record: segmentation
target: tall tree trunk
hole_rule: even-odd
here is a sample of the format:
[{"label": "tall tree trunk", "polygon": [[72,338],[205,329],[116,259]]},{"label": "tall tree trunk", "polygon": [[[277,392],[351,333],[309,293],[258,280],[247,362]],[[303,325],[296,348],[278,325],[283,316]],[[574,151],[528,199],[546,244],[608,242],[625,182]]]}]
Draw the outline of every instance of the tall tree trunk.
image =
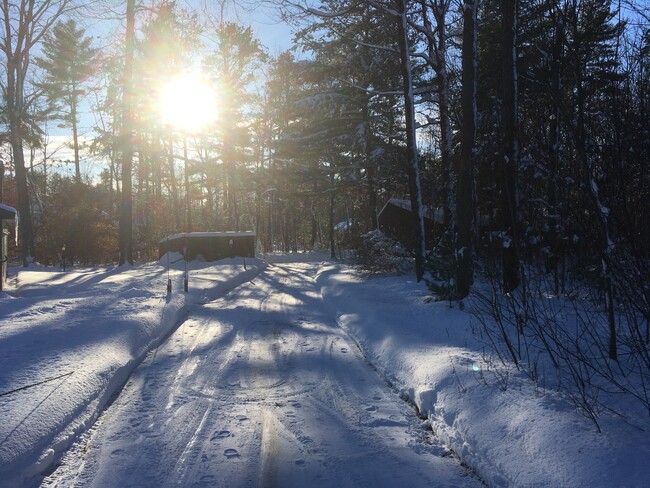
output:
[{"label": "tall tree trunk", "polygon": [[412,72],[410,49],[408,34],[408,22],[406,10],[407,0],[399,0],[397,20],[400,56],[400,64],[403,86],[407,147],[406,147],[408,162],[406,170],[408,177],[411,205],[411,210],[415,232],[415,256],[416,278],[418,282],[424,277],[424,261],[426,249],[424,223],[424,216],[419,173],[419,158],[417,145]]},{"label": "tall tree trunk", "polygon": [[23,266],[27,266],[34,255],[34,240],[32,224],[30,198],[28,189],[23,146],[22,125],[22,84],[18,79],[21,75],[16,73],[12,62],[7,74],[8,81],[7,88],[7,114],[9,119],[10,133],[10,142],[12,150],[15,173],[20,221],[21,251]]},{"label": "tall tree trunk", "polygon": [[274,198],[275,192],[272,192],[270,196],[269,208],[268,229],[268,237],[267,252],[272,252],[275,250],[274,245]]},{"label": "tall tree trunk", "polygon": [[519,264],[517,230],[517,182],[518,160],[517,105],[516,33],[517,29],[517,0],[502,0],[503,58],[503,94],[502,107],[503,133],[501,199],[501,215],[504,234],[502,251],[503,267],[503,285],[504,293],[508,293],[516,289],[519,284]]},{"label": "tall tree trunk", "polygon": [[366,175],[368,203],[367,207],[370,230],[374,230],[378,228],[377,213],[377,191],[375,179],[376,164],[375,159],[372,154],[372,139],[370,131],[369,97],[366,96],[362,111],[363,128],[362,155],[366,171]]},{"label": "tall tree trunk", "polygon": [[453,202],[453,181],[451,177],[453,133],[451,123],[449,93],[449,78],[447,70],[446,49],[447,40],[446,29],[446,14],[450,4],[447,0],[440,1],[436,16],[438,33],[438,72],[437,71],[440,119],[441,149],[441,156],[443,183],[443,218],[445,229],[451,228],[455,206]]},{"label": "tall tree trunk", "polygon": [[152,174],[153,194],[156,202],[161,202],[162,192],[161,167],[162,161],[161,155],[162,153],[161,146],[161,140],[159,134],[154,134],[151,140],[152,142]]},{"label": "tall tree trunk", "polygon": [[133,244],[132,240],[133,222],[132,216],[133,212],[132,204],[132,169],[134,148],[133,99],[133,71],[135,40],[135,0],[127,0],[126,19],[126,46],[123,85],[123,107],[122,136],[123,140],[122,155],[122,187],[119,229],[119,265],[133,262]]},{"label": "tall tree trunk", "polygon": [[181,232],[181,212],[179,202],[178,186],[176,177],[174,151],[174,144],[173,140],[169,140],[169,147],[168,160],[169,170],[170,186],[172,194],[173,213],[174,225],[174,232]]},{"label": "tall tree trunk", "polygon": [[476,119],[476,47],[477,39],[476,34],[477,0],[465,0],[463,7],[463,16],[464,20],[462,48],[462,130],[461,157],[458,165],[457,212],[457,230],[456,245],[457,267],[457,298],[463,298],[469,295],[473,279],[473,244],[472,240],[474,207],[473,194],[473,175],[475,155]]},{"label": "tall tree trunk", "polygon": [[191,204],[190,188],[189,181],[189,164],[188,157],[187,140],[187,136],[184,136],[183,141],[184,172],[184,176],[186,197],[185,201],[186,213],[186,232],[192,232]]},{"label": "tall tree trunk", "polygon": [[32,225],[30,198],[27,183],[27,178],[23,148],[22,121],[24,109],[24,77],[26,69],[25,62],[18,49],[15,54],[8,42],[12,37],[9,15],[9,7],[6,1],[4,5],[5,25],[5,44],[3,49],[7,58],[6,75],[7,84],[5,88],[6,102],[6,115],[8,120],[10,145],[12,150],[15,173],[21,231],[21,254],[23,266],[27,266],[34,254],[34,241]]},{"label": "tall tree trunk", "polygon": [[334,223],[335,214],[334,216],[335,202],[335,180],[334,173],[330,173],[330,187],[329,210],[329,232],[330,252],[330,256],[332,259],[336,259],[335,244],[335,232],[334,228],[335,222]]},{"label": "tall tree trunk", "polygon": [[[75,163],[75,181],[78,185],[81,184],[80,162],[79,147],[78,132],[77,109],[76,102],[73,95],[70,105],[71,115],[71,123],[73,135],[74,165]],[[76,87],[73,86],[73,94],[76,90]]]},{"label": "tall tree trunk", "polygon": [[[424,29],[431,34],[427,37],[429,58],[435,62],[434,68],[436,75],[436,90],[438,98],[440,141],[441,179],[440,192],[443,214],[443,225],[446,230],[451,228],[455,206],[453,200],[453,184],[451,168],[453,135],[452,131],[450,113],[449,84],[449,77],[447,69],[447,42],[446,19],[450,4],[450,0],[436,0],[431,6],[424,0],[420,0]],[[430,7],[436,23],[435,29],[431,24],[427,14]]]},{"label": "tall tree trunk", "polygon": [[318,237],[318,223],[316,213],[316,197],[318,188],[317,187],[317,182],[315,179],[312,185],[311,208],[310,216],[311,218],[311,228],[310,249],[313,250],[317,241]]},{"label": "tall tree trunk", "polygon": [[547,219],[548,231],[548,243],[549,253],[546,264],[547,270],[553,274],[554,282],[554,291],[556,295],[560,293],[558,267],[559,250],[558,241],[558,231],[560,220],[557,195],[557,181],[559,166],[560,129],[561,77],[561,65],[562,49],[564,42],[564,20],[561,14],[559,6],[555,6],[554,14],[555,30],[552,55],[551,76],[552,83],[551,92],[552,113],[549,130],[549,158],[547,188],[548,215]]},{"label": "tall tree trunk", "polygon": [[370,230],[374,230],[378,229],[377,204],[377,189],[375,179],[375,167],[373,162],[368,165],[367,172],[368,196],[369,222],[370,226]]},{"label": "tall tree trunk", "polygon": [[233,151],[229,149],[231,142],[224,137],[224,143],[223,166],[225,169],[226,177],[225,188],[226,194],[224,200],[224,205],[226,205],[227,222],[229,227],[228,230],[239,231],[239,223],[238,198],[236,187],[236,171]]},{"label": "tall tree trunk", "polygon": [[587,132],[585,122],[585,82],[584,77],[586,69],[581,58],[582,46],[580,41],[581,37],[578,22],[577,9],[574,13],[572,26],[574,43],[573,47],[574,63],[576,82],[575,98],[576,117],[571,119],[576,145],[577,154],[585,176],[585,187],[592,205],[592,210],[597,220],[596,224],[598,229],[600,261],[605,295],[609,334],[608,347],[609,358],[617,362],[618,358],[615,313],[615,303],[612,274],[610,265],[611,261],[611,251],[613,244],[610,239],[608,219],[609,211],[600,200],[599,189],[594,177],[595,170],[587,150]]},{"label": "tall tree trunk", "polygon": [[[121,191],[119,173],[119,165],[117,161],[117,156],[115,148],[113,146],[110,150],[109,163],[110,178],[109,179],[110,183],[111,203],[111,212],[116,212],[119,207],[118,203],[121,198]],[[114,123],[111,130],[111,136],[113,140],[116,140],[116,128]]]}]

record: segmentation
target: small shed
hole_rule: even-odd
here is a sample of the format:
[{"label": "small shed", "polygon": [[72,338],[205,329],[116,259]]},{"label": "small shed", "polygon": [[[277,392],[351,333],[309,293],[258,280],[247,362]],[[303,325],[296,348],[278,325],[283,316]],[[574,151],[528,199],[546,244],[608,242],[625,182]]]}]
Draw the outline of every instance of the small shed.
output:
[{"label": "small shed", "polygon": [[[416,231],[414,219],[411,210],[411,201],[406,199],[390,198],[378,214],[378,221],[379,229],[387,236],[402,243],[406,247],[410,249],[415,249],[416,245]],[[435,241],[435,236],[440,234],[443,230],[443,219],[441,209],[434,210],[430,208],[424,208],[424,215],[425,238],[427,248],[431,248]]]},{"label": "small shed", "polygon": [[187,260],[193,260],[200,256],[206,261],[215,261],[230,257],[255,257],[256,233],[251,231],[244,232],[197,232],[176,234],[165,238],[159,241],[159,258],[168,252],[178,252],[182,254],[185,250]]},{"label": "small shed", "polygon": [[12,207],[0,203],[0,262],[1,260],[0,269],[0,291],[2,291],[7,277],[8,249],[8,240],[9,232],[6,226],[10,223],[15,223],[17,220],[17,211]]}]

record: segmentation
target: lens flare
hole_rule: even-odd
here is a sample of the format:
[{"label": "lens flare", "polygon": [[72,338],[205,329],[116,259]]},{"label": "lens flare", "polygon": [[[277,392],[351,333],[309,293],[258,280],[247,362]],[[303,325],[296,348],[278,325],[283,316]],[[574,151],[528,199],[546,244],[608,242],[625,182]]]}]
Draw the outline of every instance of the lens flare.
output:
[{"label": "lens flare", "polygon": [[216,121],[217,115],[216,93],[209,83],[198,76],[187,75],[177,77],[170,80],[165,84],[160,92],[159,107],[161,116],[164,123],[182,131],[193,133],[201,131]]}]

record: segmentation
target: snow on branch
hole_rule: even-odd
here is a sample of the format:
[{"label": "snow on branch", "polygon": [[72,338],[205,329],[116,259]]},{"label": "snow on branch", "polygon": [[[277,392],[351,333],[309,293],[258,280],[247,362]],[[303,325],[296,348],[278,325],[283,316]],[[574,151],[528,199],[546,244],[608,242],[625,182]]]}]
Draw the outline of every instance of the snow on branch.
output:
[{"label": "snow on branch", "polygon": [[363,87],[344,79],[338,79],[338,81],[349,86],[350,87],[363,92],[370,95],[375,96],[403,96],[403,90],[398,89],[378,90],[371,87]]},{"label": "snow on branch", "polygon": [[345,16],[349,14],[358,9],[363,2],[354,2],[349,6],[340,10],[330,11],[321,10],[315,7],[305,5],[298,2],[292,1],[290,0],[285,3],[306,13],[322,18],[331,19]]},{"label": "snow on branch", "polygon": [[371,0],[366,0],[366,3],[370,5],[377,10],[389,15],[396,17],[402,17],[402,13],[393,8],[389,8],[387,5],[377,1]]},{"label": "snow on branch", "polygon": [[394,53],[395,54],[399,54],[399,50],[394,48],[389,47],[360,41],[351,37],[343,35],[339,35],[342,39],[347,40],[358,45],[386,52]]},{"label": "snow on branch", "polygon": [[352,11],[354,7],[350,7],[346,9],[338,11],[332,12],[327,12],[316,9],[312,7],[308,7],[305,11],[313,15],[324,18],[335,18],[343,16],[348,14]]}]

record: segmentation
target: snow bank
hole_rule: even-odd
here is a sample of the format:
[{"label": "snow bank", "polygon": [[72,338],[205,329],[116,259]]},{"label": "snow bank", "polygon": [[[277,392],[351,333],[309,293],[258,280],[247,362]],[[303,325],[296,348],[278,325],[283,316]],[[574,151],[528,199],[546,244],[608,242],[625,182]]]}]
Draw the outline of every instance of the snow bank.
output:
[{"label": "snow bank", "polygon": [[474,337],[472,317],[468,312],[449,307],[448,302],[428,303],[426,287],[404,277],[385,277],[363,280],[351,271],[330,265],[318,277],[325,299],[337,313],[339,322],[357,342],[370,362],[427,417],[437,435],[490,486],[545,487],[646,487],[650,481],[650,440],[647,435],[616,418],[603,419],[604,434],[596,433],[592,423],[582,416],[556,392],[536,387],[518,372],[501,368],[484,353],[484,346]]},{"label": "snow bank", "polygon": [[[92,424],[109,401],[122,387],[132,371],[151,349],[162,343],[185,318],[190,305],[214,299],[259,273],[267,264],[257,259],[229,259],[213,263],[188,263],[189,293],[183,293],[185,263],[176,256],[164,256],[160,263],[112,268],[71,269],[67,273],[34,266],[18,273],[17,279],[0,300],[0,478],[4,486],[20,486],[30,483],[30,479],[43,472]],[[172,294],[166,293],[168,279],[172,280]]]}]

